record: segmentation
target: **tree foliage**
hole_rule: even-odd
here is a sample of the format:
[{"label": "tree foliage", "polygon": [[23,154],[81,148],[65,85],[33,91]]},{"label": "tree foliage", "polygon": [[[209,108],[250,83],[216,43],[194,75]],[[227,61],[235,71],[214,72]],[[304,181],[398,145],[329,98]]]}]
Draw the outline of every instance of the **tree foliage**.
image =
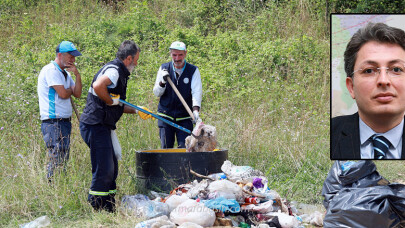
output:
[{"label": "tree foliage", "polygon": [[385,13],[405,13],[405,2],[401,0],[357,0],[346,1],[340,0],[332,0],[331,2],[332,8],[332,12],[345,13],[374,13],[378,14]]}]

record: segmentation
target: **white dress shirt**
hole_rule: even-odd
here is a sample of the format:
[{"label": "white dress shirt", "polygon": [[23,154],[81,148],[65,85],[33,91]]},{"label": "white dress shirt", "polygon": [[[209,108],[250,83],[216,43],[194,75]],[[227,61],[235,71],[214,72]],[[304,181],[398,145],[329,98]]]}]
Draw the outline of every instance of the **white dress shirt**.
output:
[{"label": "white dress shirt", "polygon": [[404,118],[400,124],[388,131],[384,133],[377,133],[373,130],[359,118],[360,141],[360,145],[361,159],[374,159],[374,154],[372,142],[370,138],[373,134],[381,135],[388,139],[391,143],[389,150],[385,158],[388,159],[400,159],[402,150],[402,138],[404,122]]}]

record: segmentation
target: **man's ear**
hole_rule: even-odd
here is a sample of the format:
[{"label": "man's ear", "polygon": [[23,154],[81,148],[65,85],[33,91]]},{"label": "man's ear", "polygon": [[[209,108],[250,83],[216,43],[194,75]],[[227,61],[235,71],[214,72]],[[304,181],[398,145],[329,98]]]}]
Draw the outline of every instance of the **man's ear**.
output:
[{"label": "man's ear", "polygon": [[133,59],[134,58],[130,55],[129,55],[122,61],[126,67],[127,66],[131,63],[131,62]]},{"label": "man's ear", "polygon": [[131,61],[133,57],[130,55],[128,55],[124,61],[129,61],[130,62]]},{"label": "man's ear", "polygon": [[355,99],[354,88],[354,86],[353,77],[346,77],[346,86],[352,98]]}]

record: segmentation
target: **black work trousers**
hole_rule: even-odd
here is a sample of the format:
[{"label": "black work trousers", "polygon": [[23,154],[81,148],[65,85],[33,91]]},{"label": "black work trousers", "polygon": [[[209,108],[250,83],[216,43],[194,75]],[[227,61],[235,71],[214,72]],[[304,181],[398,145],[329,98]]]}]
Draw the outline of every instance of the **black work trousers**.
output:
[{"label": "black work trousers", "polygon": [[[161,148],[163,149],[170,148],[174,148],[175,138],[177,138],[178,149],[179,148],[185,148],[185,140],[188,135],[189,137],[189,134],[166,123],[161,120],[158,120],[159,134],[161,142]],[[193,130],[193,124],[191,120],[192,119],[184,119],[186,120],[176,121],[174,123],[179,125],[191,131]]]},{"label": "black work trousers", "polygon": [[116,180],[118,175],[118,162],[114,152],[111,137],[111,129],[100,124],[94,125],[90,125],[80,122],[80,131],[83,139],[89,147],[90,151],[92,168],[92,181],[88,197],[89,203],[97,210],[103,209],[111,212],[115,211]]}]

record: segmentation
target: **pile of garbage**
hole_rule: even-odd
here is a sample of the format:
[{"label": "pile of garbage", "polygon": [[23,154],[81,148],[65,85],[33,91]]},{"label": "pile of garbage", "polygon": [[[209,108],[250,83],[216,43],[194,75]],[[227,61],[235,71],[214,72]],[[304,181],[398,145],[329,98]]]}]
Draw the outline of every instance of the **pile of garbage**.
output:
[{"label": "pile of garbage", "polygon": [[269,188],[267,179],[261,171],[256,170],[249,166],[235,166],[228,160],[220,167],[222,172],[204,176],[194,173],[203,180],[180,185],[168,194],[163,193],[151,192],[150,196],[142,195],[127,195],[122,198],[121,210],[126,213],[147,219],[137,224],[135,228],[173,227],[188,228],[211,227],[255,227],[264,228],[268,227],[291,228],[304,227],[304,224],[311,224],[315,226],[323,226],[323,213],[313,209],[310,214],[304,213],[296,202],[289,203],[275,191]]}]

